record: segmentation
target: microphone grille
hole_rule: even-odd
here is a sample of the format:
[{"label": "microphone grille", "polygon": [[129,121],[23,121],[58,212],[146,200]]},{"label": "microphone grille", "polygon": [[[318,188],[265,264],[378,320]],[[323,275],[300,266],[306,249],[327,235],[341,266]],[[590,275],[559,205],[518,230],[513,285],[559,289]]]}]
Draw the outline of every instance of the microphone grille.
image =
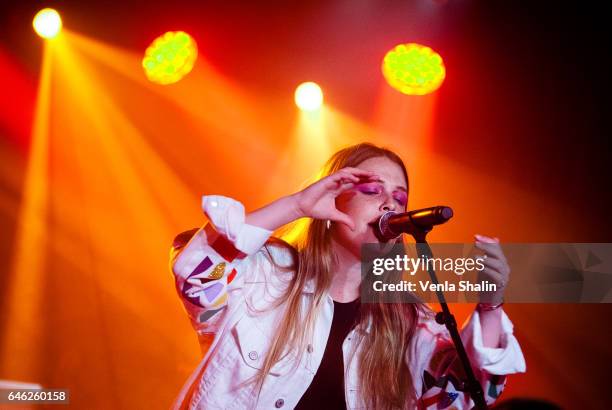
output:
[{"label": "microphone grille", "polygon": [[447,220],[453,217],[454,214],[452,209],[449,207],[443,206],[441,207],[441,211],[440,213],[442,217],[446,220]]}]

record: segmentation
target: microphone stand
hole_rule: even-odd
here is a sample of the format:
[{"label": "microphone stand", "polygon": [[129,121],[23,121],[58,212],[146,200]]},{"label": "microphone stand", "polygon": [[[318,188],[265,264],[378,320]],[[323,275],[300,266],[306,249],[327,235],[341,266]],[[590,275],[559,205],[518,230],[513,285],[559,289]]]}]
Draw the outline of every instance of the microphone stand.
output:
[{"label": "microphone stand", "polygon": [[[440,304],[442,311],[437,313],[435,318],[437,323],[444,324],[449,332],[467,377],[468,389],[475,404],[475,409],[482,410],[487,410],[488,408],[482,387],[475,376],[460,336],[455,318],[449,309],[444,295],[440,290],[436,290],[436,294]],[[421,257],[433,258],[433,254],[431,248],[426,240],[426,235],[432,230],[432,226],[428,226],[415,229],[409,233],[415,238],[417,251]],[[439,283],[437,279],[435,271],[427,263],[429,274],[433,283],[437,285]]]}]

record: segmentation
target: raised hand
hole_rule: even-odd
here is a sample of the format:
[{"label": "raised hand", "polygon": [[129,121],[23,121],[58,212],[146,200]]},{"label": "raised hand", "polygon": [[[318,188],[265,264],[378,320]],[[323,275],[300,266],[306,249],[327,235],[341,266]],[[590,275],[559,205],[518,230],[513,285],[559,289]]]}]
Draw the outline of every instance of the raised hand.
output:
[{"label": "raised hand", "polygon": [[494,295],[490,295],[491,299],[498,303],[502,301],[505,288],[509,280],[510,272],[510,267],[505,257],[498,238],[492,238],[481,235],[475,235],[475,246],[484,252],[485,258],[484,262],[485,269],[480,273],[483,277],[497,285],[497,291]]},{"label": "raised hand", "polygon": [[376,179],[377,175],[373,172],[351,167],[346,167],[312,184],[296,194],[297,207],[301,216],[319,219],[326,219],[343,223],[353,230],[355,227],[354,221],[346,214],[340,211],[336,207],[335,200],[337,196],[349,189],[353,188],[358,181],[363,180],[369,180]]}]

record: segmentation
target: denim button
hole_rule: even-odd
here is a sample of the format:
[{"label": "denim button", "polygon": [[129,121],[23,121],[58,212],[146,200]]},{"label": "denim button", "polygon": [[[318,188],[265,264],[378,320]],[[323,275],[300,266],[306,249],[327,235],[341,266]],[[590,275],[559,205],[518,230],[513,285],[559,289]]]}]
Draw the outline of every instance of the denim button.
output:
[{"label": "denim button", "polygon": [[275,403],[275,407],[278,408],[280,408],[284,406],[284,400],[282,399],[278,399]]},{"label": "denim button", "polygon": [[258,353],[256,351],[252,351],[248,353],[248,357],[252,360],[254,361],[258,359]]},{"label": "denim button", "polygon": [[313,346],[310,344],[308,344],[307,348],[307,352],[310,353],[314,352],[313,351]]}]

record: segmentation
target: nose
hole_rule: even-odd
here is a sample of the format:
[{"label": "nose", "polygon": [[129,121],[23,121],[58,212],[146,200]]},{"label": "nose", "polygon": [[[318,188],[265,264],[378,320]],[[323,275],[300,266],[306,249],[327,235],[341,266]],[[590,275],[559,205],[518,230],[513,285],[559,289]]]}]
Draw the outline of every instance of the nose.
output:
[{"label": "nose", "polygon": [[383,203],[382,202],[381,209],[383,212],[394,211],[396,210],[396,206],[394,201],[388,195]]}]

